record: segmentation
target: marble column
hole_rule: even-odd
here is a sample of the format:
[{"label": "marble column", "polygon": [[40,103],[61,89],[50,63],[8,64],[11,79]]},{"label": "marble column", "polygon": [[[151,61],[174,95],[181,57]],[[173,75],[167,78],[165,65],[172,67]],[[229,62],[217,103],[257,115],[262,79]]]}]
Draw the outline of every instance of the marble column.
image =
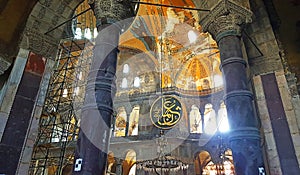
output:
[{"label": "marble column", "polygon": [[96,17],[97,23],[98,34],[93,52],[93,59],[87,82],[85,101],[82,110],[79,136],[75,153],[75,162],[73,174],[92,175],[105,174],[106,170],[107,155],[109,150],[109,143],[110,139],[113,110],[113,100],[116,89],[115,82],[119,37],[122,30],[126,23],[124,19],[134,16],[129,3],[125,1],[97,0],[89,2],[93,10]]},{"label": "marble column", "polygon": [[204,30],[209,32],[217,42],[220,51],[221,61],[220,69],[222,70],[225,82],[225,93],[224,100],[226,105],[229,122],[231,130],[229,137],[229,145],[232,150],[236,174],[239,175],[259,175],[259,168],[263,168],[263,162],[260,144],[260,134],[258,128],[258,123],[253,104],[253,96],[249,89],[248,85],[246,69],[247,63],[243,57],[241,45],[241,32],[243,25],[251,21],[251,17],[252,13],[249,9],[249,5],[247,1],[242,1],[238,2],[229,0],[227,1],[220,1],[202,21],[202,26]]}]

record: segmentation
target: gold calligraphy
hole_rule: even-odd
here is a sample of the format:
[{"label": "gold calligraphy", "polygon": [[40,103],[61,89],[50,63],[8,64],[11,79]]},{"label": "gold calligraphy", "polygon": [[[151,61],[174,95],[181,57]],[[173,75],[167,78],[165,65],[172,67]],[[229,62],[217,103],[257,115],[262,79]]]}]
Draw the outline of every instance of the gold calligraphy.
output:
[{"label": "gold calligraphy", "polygon": [[182,113],[182,106],[179,100],[176,98],[172,96],[163,96],[165,97],[161,97],[154,102],[151,109],[151,119],[153,124],[157,127],[163,129],[169,129],[173,127],[180,121]]}]

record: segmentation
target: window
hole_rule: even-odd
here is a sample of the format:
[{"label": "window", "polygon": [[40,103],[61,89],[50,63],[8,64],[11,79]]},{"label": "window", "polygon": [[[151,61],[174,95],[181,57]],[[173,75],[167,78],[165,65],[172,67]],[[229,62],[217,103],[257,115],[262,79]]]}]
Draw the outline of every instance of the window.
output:
[{"label": "window", "polygon": [[136,159],[136,152],[133,150],[129,150],[126,155],[125,160],[124,162],[123,160],[123,175],[136,175],[136,163],[135,165]]},{"label": "window", "polygon": [[139,116],[139,112],[140,108],[139,106],[135,106],[132,111],[129,118],[129,125],[128,132],[128,136],[137,135],[138,135],[138,128]]},{"label": "window", "polygon": [[226,107],[224,103],[224,101],[220,106],[220,108],[218,112],[219,124],[219,131],[222,132],[228,132],[230,129],[228,120]]},{"label": "window", "polygon": [[192,105],[189,117],[190,121],[190,133],[202,133],[202,124],[201,115],[199,109],[199,108],[194,105]]},{"label": "window", "polygon": [[204,132],[207,134],[212,135],[216,132],[217,128],[216,114],[212,104],[207,104],[205,105],[204,118]]},{"label": "window", "polygon": [[128,87],[128,83],[126,78],[124,78],[122,79],[121,88],[127,88]]},{"label": "window", "polygon": [[120,137],[125,136],[126,130],[127,115],[124,107],[122,107],[118,109],[118,111],[115,122],[114,135],[116,137]]},{"label": "window", "polygon": [[134,79],[134,83],[133,86],[136,87],[140,87],[140,78],[139,77],[135,77]]},{"label": "window", "polygon": [[123,73],[127,74],[128,72],[129,74],[129,65],[128,64],[124,64],[123,69]]}]

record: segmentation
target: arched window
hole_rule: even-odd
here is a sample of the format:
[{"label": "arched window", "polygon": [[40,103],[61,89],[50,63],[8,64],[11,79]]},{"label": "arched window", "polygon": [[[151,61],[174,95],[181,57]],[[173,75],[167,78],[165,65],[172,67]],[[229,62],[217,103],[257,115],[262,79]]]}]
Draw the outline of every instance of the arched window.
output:
[{"label": "arched window", "polygon": [[126,155],[125,158],[125,162],[124,160],[122,168],[123,170],[123,175],[136,175],[136,164],[135,166],[136,158],[136,152],[133,150],[129,150]]},{"label": "arched window", "polygon": [[204,118],[204,132],[207,134],[212,135],[217,131],[217,127],[216,114],[212,104],[207,104],[205,105]]},{"label": "arched window", "polygon": [[202,133],[202,122],[200,113],[199,108],[194,105],[192,105],[189,117],[190,121],[190,133]]},{"label": "arched window", "polygon": [[129,65],[128,64],[124,64],[123,67],[123,73],[125,73],[125,74],[129,73]]},{"label": "arched window", "polygon": [[226,107],[224,103],[225,102],[221,103],[220,108],[218,112],[219,126],[219,131],[222,132],[228,132],[230,129],[228,120]]},{"label": "arched window", "polygon": [[88,28],[86,28],[84,32],[84,36],[85,38],[90,39],[92,38],[92,34],[90,29]]},{"label": "arched window", "polygon": [[140,78],[139,77],[135,77],[134,79],[134,83],[133,86],[136,87],[140,87]]},{"label": "arched window", "polygon": [[197,175],[234,175],[235,173],[233,162],[231,149],[230,151],[229,149],[222,153],[222,161],[215,164],[212,160],[211,155],[206,151],[201,151],[197,156],[195,159],[194,163],[195,169]]},{"label": "arched window", "polygon": [[213,77],[214,87],[219,87],[223,86],[223,79],[221,75],[214,75]]},{"label": "arched window", "polygon": [[127,115],[124,107],[120,107],[118,110],[118,112],[116,118],[114,130],[114,136],[117,137],[125,136],[126,131],[126,127]]},{"label": "arched window", "polygon": [[215,164],[215,163],[211,161],[203,168],[203,172],[202,175],[234,175],[235,173],[235,169],[233,163],[231,150],[227,150],[224,152],[224,156],[222,162]]},{"label": "arched window", "polygon": [[81,28],[77,27],[76,29],[74,38],[77,39],[81,39],[82,37],[82,32]]},{"label": "arched window", "polygon": [[139,112],[140,108],[139,106],[135,106],[132,111],[129,118],[129,125],[128,132],[128,136],[137,135],[138,135],[138,128],[139,116]]},{"label": "arched window", "polygon": [[194,161],[195,170],[197,175],[203,175],[203,170],[206,165],[211,161],[211,158],[210,154],[206,151],[201,151],[196,157]]},{"label": "arched window", "polygon": [[121,88],[127,88],[128,87],[128,83],[126,78],[123,78],[121,84]]}]

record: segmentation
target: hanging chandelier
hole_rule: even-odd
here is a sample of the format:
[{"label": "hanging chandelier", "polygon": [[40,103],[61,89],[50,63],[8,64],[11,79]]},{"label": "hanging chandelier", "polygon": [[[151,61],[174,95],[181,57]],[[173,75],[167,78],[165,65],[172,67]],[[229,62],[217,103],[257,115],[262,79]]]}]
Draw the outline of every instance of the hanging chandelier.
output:
[{"label": "hanging chandelier", "polygon": [[168,145],[167,138],[163,135],[163,131],[161,131],[160,137],[156,140],[157,146],[157,151],[158,157],[154,159],[140,161],[136,162],[136,165],[137,169],[142,170],[149,172],[153,172],[159,175],[161,175],[167,172],[174,172],[183,171],[187,169],[188,169],[189,165],[185,163],[180,160],[173,157],[165,154],[166,146]]}]

